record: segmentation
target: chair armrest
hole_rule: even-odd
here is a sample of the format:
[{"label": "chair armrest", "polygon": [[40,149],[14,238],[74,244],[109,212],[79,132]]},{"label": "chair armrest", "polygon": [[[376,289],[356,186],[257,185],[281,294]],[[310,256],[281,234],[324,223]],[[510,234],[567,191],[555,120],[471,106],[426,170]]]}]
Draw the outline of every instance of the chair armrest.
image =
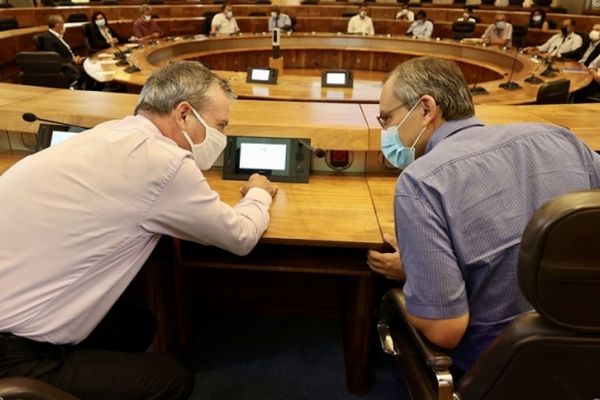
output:
[{"label": "chair armrest", "polygon": [[4,400],[77,400],[79,399],[57,388],[37,379],[25,377],[9,377],[0,379],[0,397]]}]

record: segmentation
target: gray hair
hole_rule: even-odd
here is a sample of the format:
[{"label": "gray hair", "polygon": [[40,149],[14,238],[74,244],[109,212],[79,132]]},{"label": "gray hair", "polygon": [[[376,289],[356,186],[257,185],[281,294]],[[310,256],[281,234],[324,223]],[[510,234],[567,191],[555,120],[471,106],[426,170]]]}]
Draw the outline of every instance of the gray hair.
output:
[{"label": "gray hair", "polygon": [[228,82],[218,76],[199,62],[191,61],[179,61],[169,63],[165,66],[151,75],[146,82],[141,91],[135,111],[136,115],[140,110],[162,115],[168,114],[182,102],[187,101],[197,111],[203,110],[205,106],[211,99],[211,87],[216,84],[221,88],[230,99],[236,98]]},{"label": "gray hair", "polygon": [[139,7],[139,11],[141,15],[142,14],[147,11],[151,11],[152,9],[153,8],[149,5],[147,4],[143,4]]},{"label": "gray hair", "polygon": [[474,107],[472,97],[465,79],[457,64],[451,61],[433,57],[421,57],[411,59],[397,66],[384,81],[392,80],[394,87],[394,96],[410,110],[423,95],[431,95],[442,111],[443,117],[446,121],[468,118],[474,116]]},{"label": "gray hair", "polygon": [[51,29],[55,28],[58,23],[62,21],[63,21],[63,17],[60,15],[55,15],[50,15],[48,18],[48,27]]}]

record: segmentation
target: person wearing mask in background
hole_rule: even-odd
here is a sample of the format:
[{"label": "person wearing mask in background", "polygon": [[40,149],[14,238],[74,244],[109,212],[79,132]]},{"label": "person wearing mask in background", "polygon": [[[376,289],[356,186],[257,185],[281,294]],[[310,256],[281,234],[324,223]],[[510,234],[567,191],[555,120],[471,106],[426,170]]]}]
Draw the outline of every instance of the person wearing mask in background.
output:
[{"label": "person wearing mask in background", "polygon": [[542,8],[538,8],[531,11],[529,20],[528,25],[529,28],[540,29],[543,31],[549,30],[551,28],[555,28],[550,26],[550,22],[546,18],[546,13]]},{"label": "person wearing mask in background", "polygon": [[58,15],[50,15],[48,19],[48,31],[41,35],[40,39],[40,43],[43,51],[51,51],[59,54],[63,61],[63,65],[60,72],[66,77],[69,82],[73,82],[77,81],[77,85],[81,88],[85,88],[87,84],[88,78],[83,69],[82,65],[85,58],[74,54],[69,44],[65,41],[64,36],[66,29],[62,16]]},{"label": "person wearing mask in background", "polygon": [[401,9],[396,15],[396,20],[412,22],[414,21],[414,12],[409,9],[409,5],[406,3],[407,4],[403,4]]},{"label": "person wearing mask in background", "polygon": [[283,31],[292,31],[292,22],[290,17],[286,14],[281,12],[279,6],[273,6],[271,9],[271,16],[269,20],[269,25],[268,29],[270,33],[274,28],[279,28]]},{"label": "person wearing mask in background", "polygon": [[221,7],[221,12],[215,15],[212,20],[211,25],[211,35],[231,35],[238,34],[240,30],[234,17],[233,14],[231,5],[228,3],[224,3]]},{"label": "person wearing mask in background", "polygon": [[474,15],[474,10],[472,6],[469,6],[464,9],[462,16],[457,19],[458,22],[469,22],[476,23],[480,22],[480,18]]},{"label": "person wearing mask in background", "polygon": [[125,43],[126,39],[119,35],[119,34],[109,27],[107,18],[104,13],[100,11],[97,11],[92,14],[91,21],[88,29],[86,26],[86,34],[90,47],[94,50],[100,50],[108,48],[114,45]]},{"label": "person wearing mask in background", "polygon": [[278,188],[265,177],[254,173],[240,189],[241,197],[233,207],[224,203],[211,188],[203,171],[209,169],[226,146],[226,136],[223,132],[228,124],[233,92],[227,82],[196,61],[171,62],[152,74],[143,86],[133,116],[102,123],[59,144],[24,158],[0,176],[0,236],[3,242],[0,251],[0,333],[3,355],[0,359],[0,376],[34,376],[82,399],[124,399],[183,400],[190,398],[194,384],[193,375],[178,361],[164,354],[146,352],[154,337],[157,322],[149,310],[116,302],[146,262],[162,235],[218,247],[241,256],[252,250],[268,226],[270,206]]},{"label": "person wearing mask in background", "polygon": [[481,37],[484,39],[488,39],[490,44],[500,46],[511,47],[512,43],[512,25],[506,21],[506,16],[503,14],[497,14],[495,17],[495,23],[488,26],[488,27]]},{"label": "person wearing mask in background", "polygon": [[575,50],[582,46],[583,40],[579,35],[574,32],[575,25],[575,21],[571,19],[565,19],[562,23],[561,32],[554,35],[543,44],[543,45],[535,47],[528,47],[523,50],[527,53],[534,53],[538,52],[543,53],[548,53],[548,55],[557,55],[562,58],[562,54],[570,52]]},{"label": "person wearing mask in background", "polygon": [[433,32],[434,26],[432,22],[427,19],[427,15],[425,11],[419,10],[416,14],[416,19],[411,25],[406,32],[406,35],[412,36],[418,39],[427,39],[431,38]]},{"label": "person wearing mask in background", "polygon": [[140,13],[140,17],[134,21],[133,25],[133,29],[134,35],[137,40],[146,40],[160,38],[163,34],[163,32],[158,25],[154,19],[152,19],[152,9],[148,4],[143,4],[139,9]]},{"label": "person wearing mask in background", "polygon": [[367,10],[364,5],[360,5],[358,9],[358,14],[350,18],[347,28],[347,33],[354,34],[370,35],[374,35],[375,32],[372,19],[367,15]]},{"label": "person wearing mask in background", "polygon": [[587,38],[583,42],[582,46],[571,52],[562,53],[563,58],[575,60],[587,67],[600,55],[600,24],[595,24],[590,31]]},{"label": "person wearing mask in background", "polygon": [[600,188],[600,157],[566,129],[553,125],[534,124],[486,125],[474,116],[474,105],[466,80],[455,62],[432,57],[419,57],[402,63],[385,79],[380,98],[381,150],[386,160],[402,170],[397,182],[393,199],[396,241],[390,240],[396,251],[389,253],[369,251],[367,264],[377,272],[395,279],[405,278],[404,291],[409,322],[431,342],[451,351],[455,377],[468,370],[507,324],[517,316],[532,309],[520,291],[517,279],[517,261],[522,232],[534,211],[554,197],[573,191]]}]

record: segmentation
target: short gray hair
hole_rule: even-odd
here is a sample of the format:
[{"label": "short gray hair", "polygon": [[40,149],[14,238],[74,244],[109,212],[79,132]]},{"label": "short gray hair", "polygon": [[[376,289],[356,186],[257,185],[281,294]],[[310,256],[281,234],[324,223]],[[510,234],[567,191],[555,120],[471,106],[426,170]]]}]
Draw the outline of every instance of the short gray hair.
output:
[{"label": "short gray hair", "polygon": [[153,8],[149,5],[147,4],[143,4],[139,7],[139,11],[141,15],[142,14],[147,11],[151,11],[152,9]]},{"label": "short gray hair", "polygon": [[63,17],[60,15],[55,15],[50,15],[48,18],[48,27],[51,29],[55,28],[57,24],[61,21],[63,21]]},{"label": "short gray hair", "polygon": [[236,98],[228,82],[218,76],[200,63],[195,61],[180,61],[169,63],[149,77],[141,91],[135,111],[136,115],[140,110],[162,115],[168,114],[182,102],[187,101],[198,111],[204,109],[205,105],[210,102],[211,98],[210,88],[215,84],[219,86],[230,99]]},{"label": "short gray hair", "polygon": [[467,118],[474,116],[474,107],[472,97],[467,82],[458,66],[455,62],[433,57],[421,57],[411,59],[397,66],[384,81],[393,80],[394,96],[410,110],[423,95],[430,95],[442,110],[443,118],[447,121]]}]

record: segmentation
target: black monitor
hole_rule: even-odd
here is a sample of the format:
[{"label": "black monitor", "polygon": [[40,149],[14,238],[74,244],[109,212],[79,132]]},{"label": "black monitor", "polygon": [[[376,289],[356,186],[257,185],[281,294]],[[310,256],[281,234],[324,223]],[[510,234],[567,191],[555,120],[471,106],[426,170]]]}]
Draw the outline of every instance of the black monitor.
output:
[{"label": "black monitor", "polygon": [[321,81],[321,87],[353,87],[353,76],[352,71],[348,70],[327,70],[322,72]]},{"label": "black monitor", "polygon": [[265,67],[248,67],[246,82],[251,83],[257,83],[276,84],[277,80],[278,70],[273,68]]},{"label": "black monitor", "polygon": [[85,129],[82,128],[65,125],[43,124],[43,123],[39,125],[37,137],[37,147],[38,151],[42,150],[48,147],[53,146],[72,137]]},{"label": "black monitor", "polygon": [[[227,146],[224,153],[223,168],[223,179],[246,180],[252,173],[260,173],[269,177],[271,181],[288,182],[308,182],[310,167],[311,154],[309,148],[301,143],[299,139],[285,138],[253,137],[239,136],[227,136]],[[310,139],[302,139],[308,144]]]}]

